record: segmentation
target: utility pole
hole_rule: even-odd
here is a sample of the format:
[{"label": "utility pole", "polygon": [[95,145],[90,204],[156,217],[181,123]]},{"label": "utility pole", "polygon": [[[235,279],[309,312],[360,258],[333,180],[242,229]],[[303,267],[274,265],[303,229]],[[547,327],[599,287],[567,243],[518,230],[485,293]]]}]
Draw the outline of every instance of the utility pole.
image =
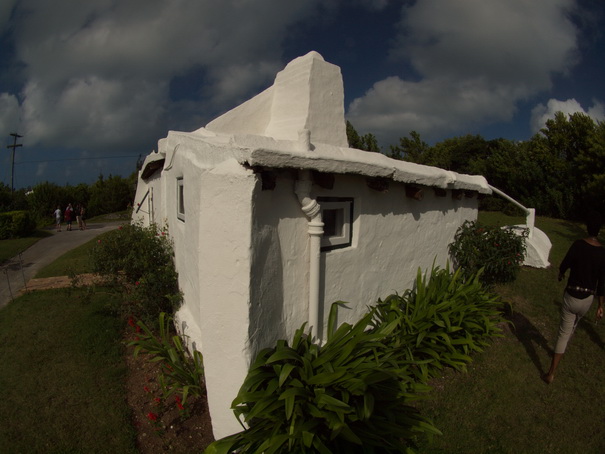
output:
[{"label": "utility pole", "polygon": [[8,145],[7,148],[12,148],[12,154],[11,175],[11,193],[14,192],[14,167],[15,149],[18,147],[24,146],[21,144],[17,144],[17,139],[24,137],[16,133],[12,133],[9,135],[13,136],[14,140],[13,145]]}]

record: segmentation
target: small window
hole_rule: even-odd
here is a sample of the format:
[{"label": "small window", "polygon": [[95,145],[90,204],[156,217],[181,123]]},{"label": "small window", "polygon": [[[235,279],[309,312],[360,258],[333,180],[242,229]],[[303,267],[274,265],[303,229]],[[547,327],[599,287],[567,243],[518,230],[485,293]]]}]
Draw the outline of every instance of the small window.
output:
[{"label": "small window", "polygon": [[321,243],[321,250],[325,251],[351,246],[351,238],[353,210],[353,198],[318,198],[321,207],[322,217],[322,221],[324,224],[324,232]]},{"label": "small window", "polygon": [[183,221],[185,220],[185,209],[184,196],[184,192],[183,177],[177,179],[177,218]]}]

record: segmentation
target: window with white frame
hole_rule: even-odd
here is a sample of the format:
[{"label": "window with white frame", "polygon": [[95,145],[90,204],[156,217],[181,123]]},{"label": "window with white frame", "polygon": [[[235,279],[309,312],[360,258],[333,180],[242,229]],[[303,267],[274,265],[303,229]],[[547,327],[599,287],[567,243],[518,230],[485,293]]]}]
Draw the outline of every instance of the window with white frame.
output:
[{"label": "window with white frame", "polygon": [[322,221],[324,224],[324,233],[321,242],[321,251],[327,251],[351,246],[353,209],[353,198],[317,198],[321,207]]},{"label": "window with white frame", "polygon": [[183,221],[185,220],[185,213],[184,190],[183,177],[179,177],[181,178],[177,178],[177,218]]}]

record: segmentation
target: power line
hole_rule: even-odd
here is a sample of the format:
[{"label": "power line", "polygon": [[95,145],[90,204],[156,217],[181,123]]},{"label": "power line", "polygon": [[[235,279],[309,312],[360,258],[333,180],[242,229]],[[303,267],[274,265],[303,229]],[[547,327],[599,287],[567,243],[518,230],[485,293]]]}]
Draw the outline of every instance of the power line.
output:
[{"label": "power line", "polygon": [[16,162],[17,165],[23,164],[36,163],[52,162],[71,161],[89,160],[108,159],[115,159],[128,158],[137,157],[141,155],[124,155],[122,156],[104,156],[96,157],[74,158],[51,159],[47,160],[26,161]]}]

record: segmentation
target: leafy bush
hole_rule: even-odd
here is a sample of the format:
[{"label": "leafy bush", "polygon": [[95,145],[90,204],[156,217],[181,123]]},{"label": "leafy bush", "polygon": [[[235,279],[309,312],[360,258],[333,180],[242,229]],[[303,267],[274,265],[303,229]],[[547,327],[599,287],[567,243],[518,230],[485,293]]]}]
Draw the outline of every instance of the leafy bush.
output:
[{"label": "leafy bush", "polygon": [[151,362],[161,362],[161,370],[159,379],[165,399],[174,394],[180,394],[183,398],[178,402],[185,404],[188,396],[201,396],[205,394],[205,390],[203,386],[203,365],[201,353],[195,349],[191,357],[184,347],[181,338],[173,333],[172,326],[173,318],[162,312],[159,316],[159,337],[155,335],[141,320],[135,324],[130,318],[131,325],[137,326],[138,338],[128,344],[135,347],[134,353],[135,357],[141,352],[149,354]]},{"label": "leafy bush", "polygon": [[28,236],[30,234],[34,231],[36,226],[28,211],[12,211],[10,212],[0,213],[0,239],[16,238]]},{"label": "leafy bush", "polygon": [[500,228],[493,226],[486,226],[474,221],[465,221],[463,225],[457,230],[454,240],[449,246],[449,252],[457,269],[461,269],[463,274],[468,277],[474,275],[482,268],[481,281],[488,285],[513,281],[517,274],[524,259],[525,251],[525,243],[528,233],[526,228],[518,234],[510,228]]},{"label": "leafy bush", "polygon": [[409,404],[429,391],[428,381],[439,369],[449,366],[463,371],[470,360],[470,353],[481,350],[492,336],[500,335],[499,323],[503,320],[499,313],[500,301],[483,287],[477,274],[466,280],[459,271],[453,274],[447,269],[432,268],[429,280],[419,271],[415,289],[381,300],[355,325],[343,324],[336,330],[335,325],[337,303],[333,304],[328,322],[328,340],[322,347],[312,342],[311,333],[305,334],[303,325],[296,333],[290,346],[285,340],[278,341],[277,346],[260,352],[253,364],[233,404],[235,415],[250,427],[239,433],[217,441],[205,451],[209,454],[226,454],[235,450],[242,453],[283,453],[287,452],[354,453],[414,452],[417,436],[441,433]]},{"label": "leafy bush", "polygon": [[161,312],[174,313],[182,301],[182,297],[178,287],[178,275],[174,266],[172,245],[164,229],[160,230],[154,225],[147,227],[130,224],[122,226],[99,239],[92,252],[93,271],[111,279],[125,287],[125,306],[121,308],[128,313],[134,314],[139,318],[148,323],[156,320]]},{"label": "leafy bush", "polygon": [[440,433],[407,403],[427,388],[412,382],[408,368],[398,360],[399,352],[385,342],[392,330],[392,326],[384,325],[369,331],[374,314],[373,310],[354,325],[344,324],[334,330],[336,302],[331,310],[327,343],[321,347],[313,342],[310,333],[306,334],[303,327],[297,330],[291,345],[284,340],[278,341],[277,346],[260,352],[253,364],[246,379],[233,403],[235,414],[249,425],[249,429],[216,442],[207,449],[206,453],[229,453],[235,449],[249,453],[304,452],[311,453],[402,452],[411,446],[411,439],[420,432]]},{"label": "leafy bush", "polygon": [[488,343],[489,339],[502,333],[499,326],[503,321],[500,310],[503,303],[497,296],[486,290],[479,280],[479,273],[465,280],[459,270],[452,274],[447,267],[444,269],[432,268],[429,280],[418,271],[415,288],[407,291],[402,295],[391,295],[383,301],[379,300],[376,306],[376,315],[373,323],[376,327],[392,323],[395,327],[390,340],[392,347],[404,351],[404,360],[414,365],[415,379],[423,383],[436,376],[438,371],[447,366],[463,371],[471,360],[470,353],[481,351]]}]

